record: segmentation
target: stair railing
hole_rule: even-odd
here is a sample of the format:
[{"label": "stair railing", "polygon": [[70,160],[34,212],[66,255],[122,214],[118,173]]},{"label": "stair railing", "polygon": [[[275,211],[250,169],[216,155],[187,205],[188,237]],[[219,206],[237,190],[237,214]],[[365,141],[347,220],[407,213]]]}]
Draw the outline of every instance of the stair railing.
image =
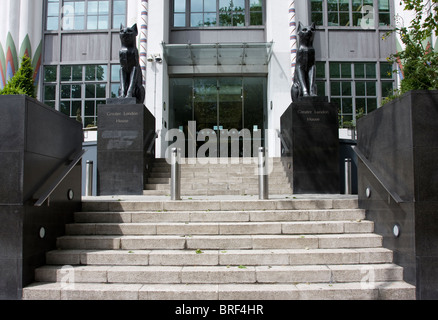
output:
[{"label": "stair railing", "polygon": [[153,148],[154,148],[156,143],[156,139],[158,138],[160,130],[159,132],[159,130],[155,132],[153,137],[151,138],[153,139],[145,139],[145,145],[149,142],[147,141],[151,141],[149,145],[146,150],[146,154],[150,155],[153,154]]},{"label": "stair railing", "polygon": [[375,178],[379,183],[386,191],[397,204],[403,203],[407,202],[401,198],[398,194],[390,188],[388,183],[382,178],[377,174],[377,171],[373,164],[369,161],[363,153],[355,146],[352,146],[353,150],[361,161],[362,161],[368,170],[372,173]]},{"label": "stair railing", "polygon": [[[34,206],[39,207],[43,205],[45,201],[49,199],[52,194],[60,184],[61,184],[71,171],[83,157],[87,150],[82,150],[72,155],[67,162],[60,165],[54,172],[40,187],[36,193],[34,193],[33,199],[37,199]],[[48,205],[50,205],[50,201],[48,201]]]}]

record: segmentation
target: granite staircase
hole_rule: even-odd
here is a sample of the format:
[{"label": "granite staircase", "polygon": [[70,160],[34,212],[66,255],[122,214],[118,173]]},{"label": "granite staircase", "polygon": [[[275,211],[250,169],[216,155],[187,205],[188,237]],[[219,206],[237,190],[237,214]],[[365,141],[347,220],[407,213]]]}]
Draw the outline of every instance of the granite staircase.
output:
[{"label": "granite staircase", "polygon": [[179,299],[244,300],[355,299],[415,299],[415,287],[403,282],[403,269],[393,263],[393,252],[382,247],[382,237],[373,233],[374,223],[365,220],[365,211],[358,209],[357,197],[336,195],[318,196],[277,196],[263,201],[251,196],[193,199],[185,198],[181,201],[158,200],[148,196],[136,201],[127,199],[113,200],[88,200],[83,203],[83,211],[75,213],[75,222],[66,226],[66,235],[57,239],[58,249],[47,253],[45,265],[35,271],[35,282],[23,290],[23,299],[101,299],[158,300]]},{"label": "granite staircase", "polygon": [[[186,163],[181,164],[181,195],[197,196],[202,195],[258,195],[258,178],[257,174],[258,158],[205,158],[203,159],[185,159]],[[144,195],[170,195],[170,166],[165,159],[155,159],[150,173],[145,186]],[[292,194],[291,186],[281,163],[281,158],[269,158],[270,163],[269,188],[270,194]],[[208,161],[209,163],[203,163],[200,161]]]}]

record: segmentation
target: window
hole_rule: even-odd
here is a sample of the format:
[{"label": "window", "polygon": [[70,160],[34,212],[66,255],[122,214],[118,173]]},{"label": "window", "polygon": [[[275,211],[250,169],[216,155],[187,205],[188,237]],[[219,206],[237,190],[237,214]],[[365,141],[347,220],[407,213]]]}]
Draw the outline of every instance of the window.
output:
[{"label": "window", "polygon": [[220,26],[245,26],[245,0],[236,0],[232,1],[226,0],[220,0],[219,8]]},{"label": "window", "polygon": [[[107,88],[109,86],[108,65],[63,65],[61,66],[45,66],[44,71],[44,103],[73,118],[80,119],[83,123],[84,127],[97,125],[97,110],[100,104],[106,104],[106,98],[108,97]],[[58,97],[56,96],[57,88],[60,88]],[[59,67],[59,79],[56,73]],[[113,76],[111,76],[111,81],[113,80]]]},{"label": "window", "polygon": [[191,0],[191,4],[190,27],[204,27],[215,26],[217,22],[216,17],[216,2],[209,0]]},{"label": "window", "polygon": [[87,29],[96,29],[103,30],[108,29],[109,11],[109,1],[88,1],[87,22]]},{"label": "window", "polygon": [[311,0],[311,21],[315,23],[317,25],[323,25],[323,0]]},{"label": "window", "polygon": [[64,2],[62,20],[62,30],[81,30],[85,29],[85,1],[75,1],[65,0]]},{"label": "window", "polygon": [[120,24],[125,24],[126,18],[126,0],[47,0],[47,10],[46,31],[53,31],[58,30],[60,26],[64,31],[79,30],[107,30],[111,28],[116,29],[120,27]]},{"label": "window", "polygon": [[262,0],[251,0],[250,3],[250,25],[255,25],[253,26],[259,25],[263,25],[263,7]]},{"label": "window", "polygon": [[326,66],[325,62],[316,62],[316,78],[317,92],[318,96],[326,96],[326,85],[325,66]]},{"label": "window", "polygon": [[57,85],[56,87],[57,77],[57,67],[55,66],[46,66],[44,70],[44,83],[43,100],[45,104],[53,108],[55,108],[56,102],[56,91]]},{"label": "window", "polygon": [[353,120],[353,97],[352,84],[351,77],[352,79],[351,64],[349,63],[330,63],[330,91],[331,101],[337,103],[339,108],[338,112],[340,119],[340,126],[343,126],[347,123],[351,123]]},{"label": "window", "polygon": [[[337,103],[339,107],[339,122],[341,127],[348,127],[354,124],[358,114],[367,114],[375,110],[379,105],[378,100],[386,97],[392,93],[394,83],[392,69],[392,65],[388,63],[380,63],[380,75],[378,71],[379,64],[364,62],[353,63],[333,62],[329,64],[329,92],[330,100]],[[322,68],[320,72],[317,71],[317,83],[323,79]]]},{"label": "window", "polygon": [[[364,7],[367,6],[373,7],[373,0],[353,0],[352,10],[353,12],[353,26],[360,26],[364,23],[366,23],[369,25],[374,26],[374,22],[375,21],[370,18],[368,18],[369,20],[363,20],[367,18],[367,13]],[[373,14],[372,17],[374,16]]]},{"label": "window", "polygon": [[174,26],[177,27],[185,27],[186,25],[186,0],[174,0]]},{"label": "window", "polygon": [[120,71],[121,67],[118,63],[117,65],[112,65],[111,68],[111,98],[116,98],[119,96],[120,78]]},{"label": "window", "polygon": [[391,95],[393,95],[394,91],[393,73],[393,65],[389,63],[381,63],[381,67],[380,74],[381,82],[382,98],[385,98]]},{"label": "window", "polygon": [[194,28],[203,27],[235,27],[256,26],[263,25],[264,0],[173,0],[173,27],[190,27]]},{"label": "window", "polygon": [[328,20],[328,25],[331,26],[349,26],[350,24],[349,13],[349,0],[327,0]]},{"label": "window", "polygon": [[126,13],[127,7],[126,0],[115,0],[113,3],[113,29],[119,28],[121,24],[125,25],[126,23]]},{"label": "window", "polygon": [[[321,0],[310,0],[311,14],[311,20],[318,25],[337,26],[346,27],[350,26],[363,27],[364,23],[368,29],[370,27],[375,28],[374,20],[378,18],[379,26],[391,26],[391,12],[389,0],[329,0],[325,1]],[[327,12],[327,22],[324,24],[324,13]]]},{"label": "window", "polygon": [[376,64],[374,63],[358,63],[354,64],[356,83],[355,81],[356,99],[356,109],[358,113],[362,113],[367,114],[372,111],[376,109],[378,105],[377,103],[378,99],[377,87]]},{"label": "window", "polygon": [[379,25],[382,26],[387,26],[391,25],[391,18],[390,11],[389,0],[379,0],[379,8],[378,6],[379,14]]},{"label": "window", "polygon": [[58,30],[59,26],[59,15],[60,13],[59,0],[48,0],[47,7],[47,12],[46,29],[50,31],[53,30]]}]

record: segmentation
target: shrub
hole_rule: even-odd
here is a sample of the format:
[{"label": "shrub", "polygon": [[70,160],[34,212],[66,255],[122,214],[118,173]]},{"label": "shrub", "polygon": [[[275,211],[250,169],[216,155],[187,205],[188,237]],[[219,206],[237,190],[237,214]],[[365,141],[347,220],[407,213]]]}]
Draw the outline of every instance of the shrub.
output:
[{"label": "shrub", "polygon": [[9,80],[4,89],[0,91],[0,95],[5,95],[24,94],[36,99],[36,88],[34,84],[34,78],[33,80],[34,71],[31,64],[31,59],[27,55],[23,56],[21,65],[13,77]]}]

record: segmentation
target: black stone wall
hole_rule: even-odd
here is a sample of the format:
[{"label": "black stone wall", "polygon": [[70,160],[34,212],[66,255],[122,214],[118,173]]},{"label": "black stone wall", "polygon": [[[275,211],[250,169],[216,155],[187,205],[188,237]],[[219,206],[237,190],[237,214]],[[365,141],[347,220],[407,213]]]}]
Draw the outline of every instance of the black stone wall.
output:
[{"label": "black stone wall", "polygon": [[[438,147],[438,91],[412,91],[358,120],[358,149],[375,169],[377,176],[389,189],[400,197],[401,201],[395,202],[381,184],[365,165],[363,161],[358,160],[359,202],[361,207],[367,210],[367,218],[375,222],[375,231],[384,236],[384,246],[393,250],[395,262],[404,267],[405,280],[417,286],[417,299],[438,299]],[[396,238],[392,232],[395,225],[400,226],[400,235]],[[371,189],[371,197],[366,196],[366,188]]]},{"label": "black stone wall", "polygon": [[[45,263],[45,252],[56,248],[56,237],[64,234],[65,224],[71,221],[73,213],[81,209],[81,170],[80,163],[75,167],[50,197],[50,206],[46,203],[41,207],[34,207],[34,195],[41,185],[61,166],[67,162],[71,155],[81,151],[83,139],[81,124],[31,98],[24,96],[0,96],[0,299],[21,299],[23,287],[33,281],[35,268]],[[71,189],[75,197],[70,201],[66,195]],[[40,237],[41,227],[46,231],[44,237]]]}]

